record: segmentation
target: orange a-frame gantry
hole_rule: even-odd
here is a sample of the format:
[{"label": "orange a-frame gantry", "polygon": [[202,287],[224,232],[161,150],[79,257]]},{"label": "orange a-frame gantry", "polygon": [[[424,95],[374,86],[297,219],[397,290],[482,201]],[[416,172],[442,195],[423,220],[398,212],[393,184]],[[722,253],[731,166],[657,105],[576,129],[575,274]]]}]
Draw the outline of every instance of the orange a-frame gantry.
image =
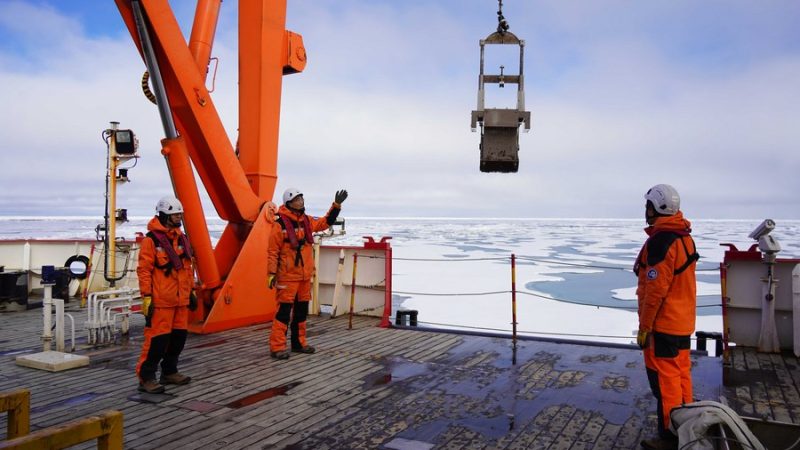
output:
[{"label": "orange a-frame gantry", "polygon": [[[221,0],[199,0],[188,46],[167,0],[114,0],[147,66],[166,135],[162,147],[176,194],[184,206],[185,226],[194,248],[200,287],[200,305],[190,316],[190,332],[209,333],[271,320],[275,312],[274,291],[267,289],[267,246],[272,217],[266,206],[275,189],[282,80],[283,75],[301,72],[306,66],[306,55],[301,36],[285,29],[286,0],[244,0],[239,2],[239,118],[238,158],[205,85]],[[219,216],[228,222],[216,247],[212,246],[192,167],[196,170]]]}]

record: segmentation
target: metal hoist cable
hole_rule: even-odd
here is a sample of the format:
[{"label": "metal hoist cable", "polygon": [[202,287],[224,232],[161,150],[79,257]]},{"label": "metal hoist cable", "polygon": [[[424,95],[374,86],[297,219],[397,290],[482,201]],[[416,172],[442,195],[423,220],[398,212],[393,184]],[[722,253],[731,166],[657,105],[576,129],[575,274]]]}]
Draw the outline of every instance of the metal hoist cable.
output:
[{"label": "metal hoist cable", "polygon": [[498,0],[498,9],[497,13],[498,19],[498,23],[497,32],[502,35],[506,33],[509,30],[510,26],[504,16],[502,12],[502,8],[503,4],[502,0]]}]

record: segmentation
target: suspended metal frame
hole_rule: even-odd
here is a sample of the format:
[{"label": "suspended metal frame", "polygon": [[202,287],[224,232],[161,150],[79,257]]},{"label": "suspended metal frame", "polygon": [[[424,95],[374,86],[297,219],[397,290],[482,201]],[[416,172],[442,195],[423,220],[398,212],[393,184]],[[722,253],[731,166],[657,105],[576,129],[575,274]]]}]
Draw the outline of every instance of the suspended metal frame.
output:
[{"label": "suspended metal frame", "polygon": [[[478,80],[478,90],[477,109],[471,112],[471,129],[476,132],[479,125],[481,130],[480,153],[480,172],[491,172],[514,173],[518,171],[519,163],[519,128],[523,123],[525,132],[529,131],[531,126],[530,112],[525,110],[524,83],[524,42],[508,30],[508,25],[502,13],[502,1],[498,13],[498,30],[480,41],[480,70]],[[504,74],[502,65],[500,74],[485,74],[484,69],[485,45],[519,45],[519,73],[515,75]],[[517,100],[516,109],[504,108],[485,108],[485,87],[486,83],[497,84],[501,87],[508,83],[517,85]]]}]

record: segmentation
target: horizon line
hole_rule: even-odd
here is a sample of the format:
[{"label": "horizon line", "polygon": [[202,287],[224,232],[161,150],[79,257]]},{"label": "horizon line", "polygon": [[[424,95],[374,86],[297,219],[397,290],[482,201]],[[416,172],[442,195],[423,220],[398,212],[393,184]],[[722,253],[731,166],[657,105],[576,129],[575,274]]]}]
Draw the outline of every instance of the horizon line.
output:
[{"label": "horizon line", "polygon": [[[419,220],[424,221],[447,220],[459,221],[476,220],[495,220],[528,221],[546,220],[563,221],[569,220],[586,221],[600,220],[611,221],[645,221],[641,218],[619,217],[480,217],[458,216],[350,216],[343,219],[360,220],[397,220],[402,221]],[[93,219],[102,220],[104,216],[89,215],[85,216],[67,215],[0,215],[0,221],[21,220],[59,219],[64,220],[88,220]],[[737,222],[762,221],[764,218],[748,218],[722,219],[694,218],[692,222],[702,221],[709,222],[714,221]],[[146,220],[155,216],[130,216],[129,220]],[[229,222],[224,219],[214,216],[205,216],[206,220]],[[778,219],[778,221],[793,222],[800,221],[799,219]]]}]

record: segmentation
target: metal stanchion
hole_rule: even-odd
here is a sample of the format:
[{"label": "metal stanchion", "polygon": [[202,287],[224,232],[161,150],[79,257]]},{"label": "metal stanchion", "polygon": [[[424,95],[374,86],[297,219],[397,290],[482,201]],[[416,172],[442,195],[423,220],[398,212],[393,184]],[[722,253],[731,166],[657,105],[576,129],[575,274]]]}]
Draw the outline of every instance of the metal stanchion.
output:
[{"label": "metal stanchion", "polygon": [[516,300],[516,263],[516,256],[512,252],[511,257],[511,283],[512,305],[512,343],[513,347],[512,364],[516,364],[517,336]]},{"label": "metal stanchion", "polygon": [[354,311],[355,295],[356,282],[357,264],[357,259],[358,255],[356,251],[353,256],[353,266],[351,288],[351,293],[349,313],[349,321],[348,330],[352,329],[352,323]]}]

